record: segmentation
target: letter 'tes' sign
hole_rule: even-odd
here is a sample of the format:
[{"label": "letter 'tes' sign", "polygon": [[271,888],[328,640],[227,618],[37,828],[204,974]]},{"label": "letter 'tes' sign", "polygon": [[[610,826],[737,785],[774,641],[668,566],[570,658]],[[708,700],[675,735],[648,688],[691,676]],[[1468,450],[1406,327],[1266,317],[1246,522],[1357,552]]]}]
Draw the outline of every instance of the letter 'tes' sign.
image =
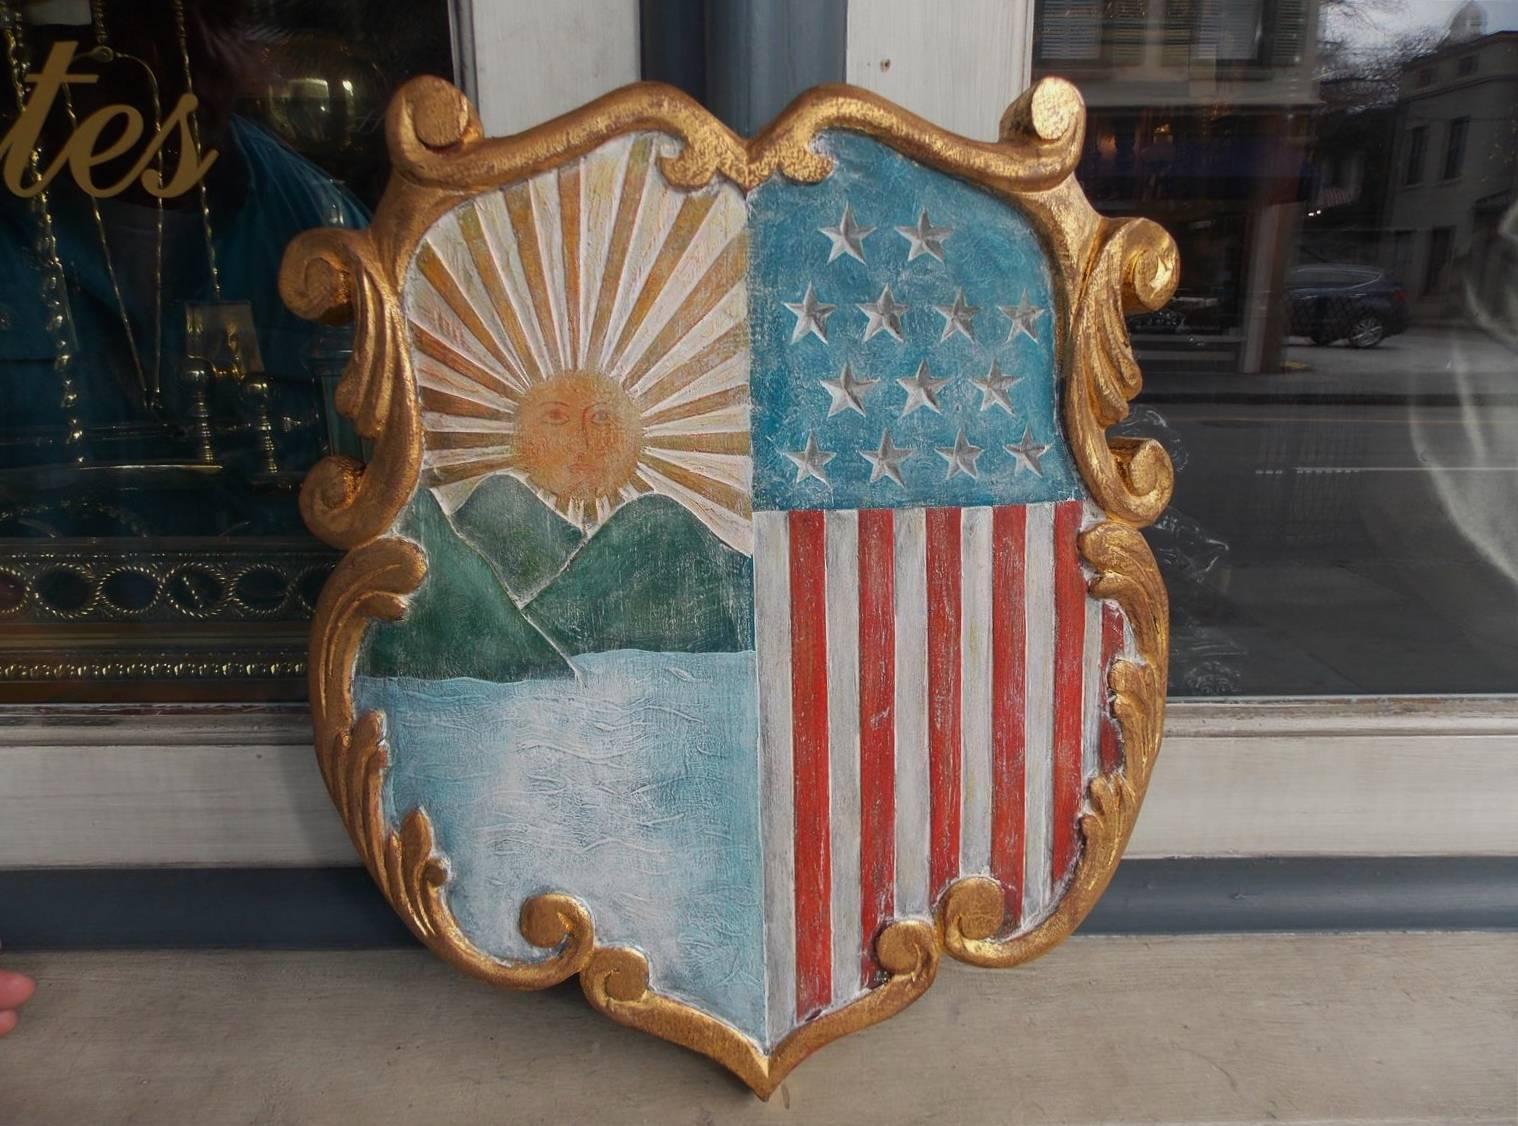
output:
[{"label": "letter 'tes' sign", "polygon": [[337,400],[373,444],[369,464],[329,458],[307,480],[301,503],[313,530],[348,553],[323,590],[313,632],[311,685],[320,766],[351,837],[390,902],[424,943],[457,967],[511,989],[547,986],[577,975],[591,1004],[612,1018],[713,1057],[764,1097],[817,1047],[897,1013],[931,986],[942,954],[991,968],[1040,955],[1075,929],[1106,885],[1131,832],[1159,744],[1168,638],[1166,591],[1138,528],[1157,517],[1172,490],[1171,464],[1156,443],[1105,437],[1140,386],[1123,313],[1165,302],[1177,283],[1174,243],[1153,223],[1099,218],[1074,182],[1085,109],[1069,83],[1046,78],[1009,108],[996,144],[950,135],[868,93],[840,86],[807,93],[753,141],[740,140],[678,91],[633,85],[525,134],[486,140],[464,97],[441,80],[417,79],[398,93],[387,126],[396,171],[370,231],[310,231],[291,244],[281,276],[285,299],[304,316],[355,319],[355,353]]},{"label": "letter 'tes' sign", "polygon": [[[147,138],[142,110],[127,104],[110,104],[99,108],[74,126],[67,140],[47,164],[31,170],[48,117],[68,86],[96,84],[98,75],[70,73],[78,44],[66,41],[53,44],[40,72],[24,76],[32,90],[10,128],[0,138],[0,182],[12,194],[29,200],[45,192],[66,166],[80,189],[96,199],[116,196],[138,184],[150,195],[164,200],[184,195],[201,182],[219,155],[215,150],[199,151],[192,122],[200,101],[194,94],[185,93]],[[126,173],[110,184],[96,183],[93,168],[135,149],[137,153]],[[171,176],[162,168],[150,167],[177,135],[177,163]]]}]

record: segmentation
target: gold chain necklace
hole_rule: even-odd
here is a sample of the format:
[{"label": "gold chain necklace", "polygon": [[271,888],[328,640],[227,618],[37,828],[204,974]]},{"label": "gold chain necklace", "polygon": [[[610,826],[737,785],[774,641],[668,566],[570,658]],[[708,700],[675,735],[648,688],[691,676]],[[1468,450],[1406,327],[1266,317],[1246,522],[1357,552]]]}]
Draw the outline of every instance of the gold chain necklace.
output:
[{"label": "gold chain necklace", "polygon": [[[87,193],[108,280],[113,294],[144,404],[151,408],[158,400],[161,387],[164,222],[163,201],[156,198],[156,229],[153,286],[154,309],[152,319],[155,343],[151,373],[145,367],[119,280],[99,200]],[[91,16],[97,45],[82,56],[106,64],[117,58],[139,63],[147,74],[152,103],[155,135],[162,125],[161,104],[156,78],[149,67],[134,56],[118,55],[109,45],[106,29],[104,0],[91,0]],[[78,129],[78,121],[70,86],[66,82],[63,87],[63,103],[71,129]],[[161,177],[163,158],[161,148],[157,157]]]},{"label": "gold chain necklace", "polygon": [[[30,202],[39,231],[33,247],[42,265],[41,293],[46,313],[45,327],[54,351],[53,368],[59,387],[59,404],[64,414],[66,452],[72,461],[81,464],[88,460],[84,428],[78,414],[80,397],[73,376],[73,362],[77,339],[67,288],[67,278],[59,256],[56,234],[47,191],[42,189]],[[0,0],[0,23],[3,27],[6,62],[19,114],[24,111],[26,103],[25,81],[28,70],[20,9],[6,0]],[[39,145],[29,155],[29,166],[35,181],[40,182],[43,170]]]},{"label": "gold chain necklace", "polygon": [[[210,276],[213,300],[217,302],[223,300],[217,258],[214,243],[211,211],[206,178],[201,176],[198,186],[198,195],[207,260]],[[184,0],[174,0],[173,7],[177,40],[186,90],[191,96],[195,95],[189,49]],[[191,142],[196,153],[202,152],[198,107],[188,115]]]}]

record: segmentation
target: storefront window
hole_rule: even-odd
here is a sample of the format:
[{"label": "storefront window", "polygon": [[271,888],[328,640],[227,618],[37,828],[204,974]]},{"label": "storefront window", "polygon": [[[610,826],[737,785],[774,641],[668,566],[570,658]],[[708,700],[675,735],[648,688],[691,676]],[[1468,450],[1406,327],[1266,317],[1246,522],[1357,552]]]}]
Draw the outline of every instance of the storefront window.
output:
[{"label": "storefront window", "polygon": [[332,389],[349,353],[347,331],[303,322],[282,306],[275,281],[285,243],[308,227],[365,225],[387,177],[382,113],[396,85],[417,73],[453,74],[448,8],[444,0],[0,0],[5,52],[0,111],[4,140],[0,194],[0,389],[0,700],[286,696],[302,692],[306,620],[334,556],[305,533],[295,506],[299,482],[315,460],[329,452],[360,452],[355,437],[331,408]]},{"label": "storefront window", "polygon": [[1252,4],[1205,0],[1134,3],[1040,0],[1033,73],[1066,75],[1081,87],[1091,112],[1080,179],[1097,206],[1111,215],[1148,215],[1172,231],[1181,249],[1182,287],[1168,308],[1130,323],[1147,384],[1130,427],[1164,439],[1179,470],[1173,506],[1151,534],[1173,592],[1172,694],[1182,695],[1502,692],[1518,686],[1518,516],[1518,310],[1512,296],[1518,276],[1518,99],[1518,14],[1505,4],[1302,0]]}]

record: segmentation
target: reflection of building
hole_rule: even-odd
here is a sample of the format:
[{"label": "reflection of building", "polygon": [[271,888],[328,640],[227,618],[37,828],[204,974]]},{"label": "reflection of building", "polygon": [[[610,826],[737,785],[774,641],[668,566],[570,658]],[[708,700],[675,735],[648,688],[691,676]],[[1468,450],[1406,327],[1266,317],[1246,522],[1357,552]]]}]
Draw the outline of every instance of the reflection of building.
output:
[{"label": "reflection of building", "polygon": [[1142,214],[1163,223],[1176,237],[1182,256],[1182,300],[1188,329],[1201,331],[1209,370],[1269,371],[1277,369],[1285,333],[1283,283],[1297,232],[1307,114],[1298,111],[1314,103],[1317,0],[1042,0],[1038,8],[1034,53],[1034,74],[1059,74],[1077,82],[1089,107],[1087,146],[1078,175],[1097,207],[1113,214]]},{"label": "reflection of building", "polygon": [[1411,59],[1401,70],[1397,110],[1399,143],[1391,167],[1391,190],[1386,222],[1391,234],[1384,261],[1404,282],[1412,296],[1435,308],[1452,296],[1452,264],[1461,262],[1478,274],[1504,211],[1514,202],[1518,168],[1518,32],[1486,33],[1480,5],[1471,3],[1457,13],[1443,42],[1433,52]]}]

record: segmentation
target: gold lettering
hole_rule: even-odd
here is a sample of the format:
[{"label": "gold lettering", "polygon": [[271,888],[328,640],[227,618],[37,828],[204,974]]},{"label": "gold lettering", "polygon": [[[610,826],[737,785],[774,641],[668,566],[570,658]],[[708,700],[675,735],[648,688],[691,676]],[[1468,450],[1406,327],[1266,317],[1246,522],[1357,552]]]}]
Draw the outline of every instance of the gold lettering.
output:
[{"label": "gold lettering", "polygon": [[71,42],[59,42],[52,47],[41,71],[25,79],[35,87],[12,127],[0,141],[0,152],[3,156],[0,177],[11,192],[23,198],[31,199],[46,189],[68,160],[67,149],[59,154],[50,166],[28,184],[24,178],[31,164],[33,152],[38,149],[43,128],[59,92],[68,84],[94,84],[97,80],[95,76],[68,75],[77,45]]},{"label": "gold lettering", "polygon": [[[144,117],[136,107],[116,103],[99,109],[80,123],[50,164],[28,180],[28,174],[45,125],[61,92],[69,85],[96,84],[98,76],[69,74],[78,44],[63,41],[53,45],[41,70],[25,79],[34,88],[11,128],[0,139],[0,180],[11,193],[29,200],[46,189],[66,165],[81,189],[96,199],[116,196],[138,180],[151,195],[164,200],[185,194],[199,183],[220,155],[216,150],[199,151],[191,124],[199,100],[192,93],[183,95],[125,175],[104,187],[95,184],[91,170],[123,155],[141,140],[144,132]],[[177,131],[179,160],[172,176],[150,167],[157,154]],[[121,134],[97,151],[105,131],[116,118],[123,122]]]},{"label": "gold lettering", "polygon": [[[85,119],[71,137],[65,150],[72,175],[85,192],[97,198],[103,198],[118,193],[124,185],[115,184],[103,189],[95,185],[91,174],[92,168],[120,156],[137,143],[143,133],[143,118],[140,112],[130,105],[114,104],[100,109]],[[95,147],[108,124],[118,116],[126,122],[120,135],[103,149],[96,152]]]},{"label": "gold lettering", "polygon": [[[199,183],[219,156],[217,150],[198,151],[189,122],[199,102],[195,95],[187,94],[182,97],[148,146],[138,169],[143,187],[156,198],[167,199],[182,195]],[[166,142],[171,131],[177,128],[180,135],[179,147],[180,159],[173,177],[165,184],[161,172],[145,170],[147,162]]]}]

